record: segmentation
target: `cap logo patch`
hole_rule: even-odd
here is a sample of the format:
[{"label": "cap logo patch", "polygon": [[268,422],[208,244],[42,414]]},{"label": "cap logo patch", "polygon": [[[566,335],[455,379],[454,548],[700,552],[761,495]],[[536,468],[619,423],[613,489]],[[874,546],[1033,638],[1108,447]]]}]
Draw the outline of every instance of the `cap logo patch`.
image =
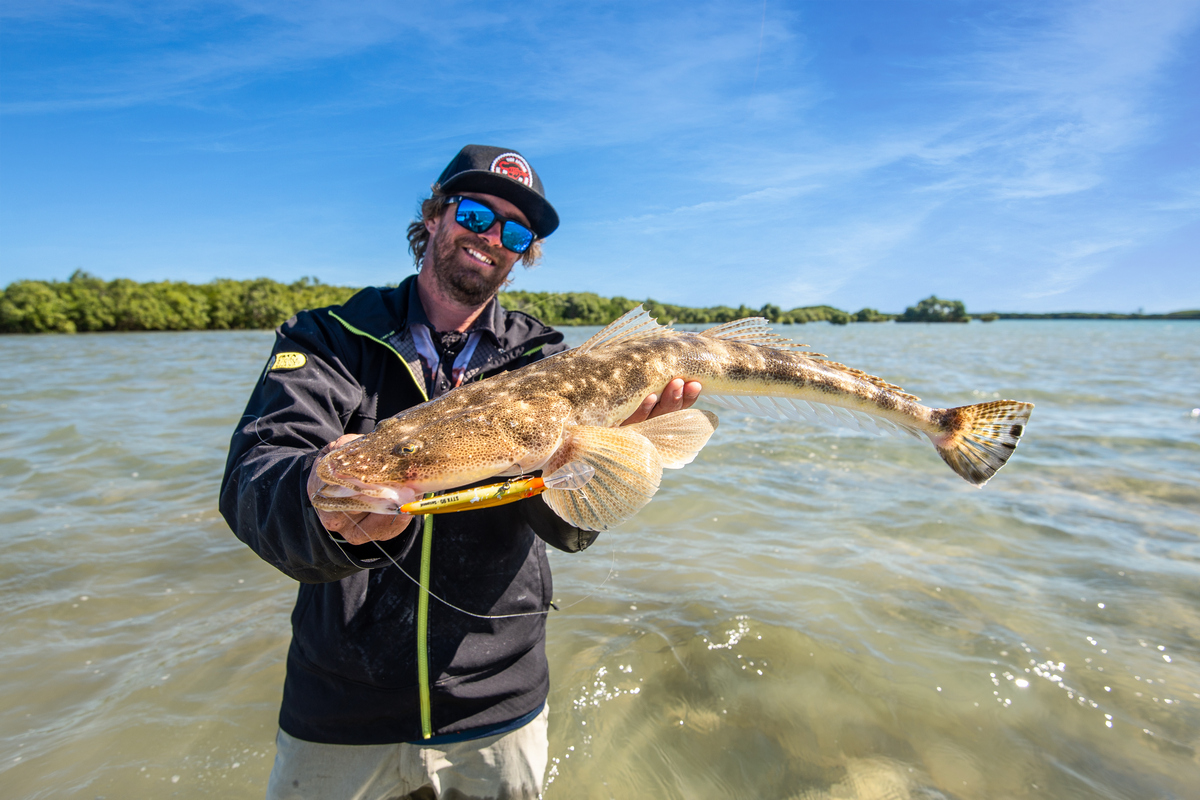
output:
[{"label": "cap logo patch", "polygon": [[509,152],[498,156],[493,160],[490,166],[490,171],[503,175],[532,188],[532,171],[528,163],[523,157],[516,153]]}]

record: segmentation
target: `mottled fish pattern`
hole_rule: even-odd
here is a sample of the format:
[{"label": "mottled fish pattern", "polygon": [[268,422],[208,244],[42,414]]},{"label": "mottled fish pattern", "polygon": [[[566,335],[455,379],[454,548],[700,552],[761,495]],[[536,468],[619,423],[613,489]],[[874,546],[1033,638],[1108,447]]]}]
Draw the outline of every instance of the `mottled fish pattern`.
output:
[{"label": "mottled fish pattern", "polygon": [[623,522],[643,507],[657,491],[663,468],[679,468],[693,460],[717,427],[717,417],[710,412],[692,409],[617,428],[651,394],[676,377],[703,383],[702,399],[723,406],[784,418],[803,419],[927,437],[950,468],[975,485],[983,485],[1006,463],[1022,435],[1033,404],[1007,400],[940,410],[923,406],[919,399],[882,379],[824,358],[777,334],[760,318],[744,319],[698,333],[675,330],[658,324],[639,306],[578,347],[523,368],[468,385],[381,422],[375,431],[328,454],[317,465],[318,475],[327,485],[312,500],[320,509],[390,513],[422,493],[447,490],[494,477],[553,471],[578,460],[593,467],[596,476],[580,490],[550,489],[543,496],[556,513],[578,527],[601,531]]}]

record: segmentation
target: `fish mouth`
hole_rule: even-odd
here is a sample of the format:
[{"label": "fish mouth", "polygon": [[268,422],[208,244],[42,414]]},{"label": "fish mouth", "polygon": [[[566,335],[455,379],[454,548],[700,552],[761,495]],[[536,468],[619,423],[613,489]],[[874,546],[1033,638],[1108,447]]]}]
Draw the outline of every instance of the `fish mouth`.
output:
[{"label": "fish mouth", "polygon": [[394,514],[405,504],[421,496],[421,492],[409,485],[395,482],[369,483],[340,472],[330,467],[328,473],[320,476],[325,483],[312,497],[313,506],[326,510],[346,510],[349,505],[360,506],[359,510],[381,513]]}]

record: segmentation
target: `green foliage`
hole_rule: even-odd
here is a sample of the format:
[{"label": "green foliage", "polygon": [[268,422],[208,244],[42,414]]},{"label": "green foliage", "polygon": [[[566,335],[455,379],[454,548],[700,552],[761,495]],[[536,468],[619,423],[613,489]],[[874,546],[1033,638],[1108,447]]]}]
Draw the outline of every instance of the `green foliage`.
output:
[{"label": "green foliage", "polygon": [[112,324],[100,330],[138,331],[159,330],[193,330],[207,328],[208,310],[206,299],[189,284],[169,281],[143,284],[126,279],[119,279],[106,285],[102,295],[112,310]]},{"label": "green foliage", "polygon": [[66,282],[20,281],[10,284],[0,296],[0,332],[15,333],[273,328],[300,310],[344,303],[357,289],[325,285],[309,277],[287,285],[266,278],[242,281],[223,279],[200,285],[173,281],[140,283],[127,279],[106,281],[78,270]]},{"label": "green foliage", "polygon": [[115,301],[107,290],[107,283],[81,270],[76,270],[67,283],[59,288],[59,294],[72,311],[71,316],[78,331],[96,331],[111,330],[115,328]]},{"label": "green foliage", "polygon": [[498,300],[504,308],[527,313],[551,325],[605,325],[639,304],[623,297],[604,298],[594,293],[552,293],[518,291],[500,293]]},{"label": "green foliage", "polygon": [[[140,283],[127,279],[106,281],[78,270],[66,281],[19,281],[9,285],[0,296],[0,332],[19,333],[37,332],[266,329],[277,326],[301,309],[343,304],[357,289],[327,285],[314,278],[303,278],[288,285],[264,278],[249,280],[218,279],[202,285],[171,281]],[[867,308],[854,315],[827,305],[786,309],[768,303],[757,309],[744,305],[695,308],[659,302],[651,298],[641,302],[652,316],[667,324],[720,324],[758,315],[777,325],[827,321],[835,324],[892,318]],[[554,293],[518,291],[501,293],[498,300],[506,309],[524,311],[552,325],[606,325],[640,303],[621,296],[608,298],[589,292]]]},{"label": "green foliage", "polygon": [[772,304],[765,304],[759,311],[757,315],[766,319],[772,323],[779,323],[783,314],[782,310],[779,306]]},{"label": "green foliage", "polygon": [[[551,325],[605,325],[638,305],[639,301],[621,297],[605,298],[593,293],[555,293],[517,291],[500,293],[498,300],[505,309],[524,311]],[[697,308],[663,303],[651,298],[641,302],[651,316],[664,323],[691,324],[720,324],[748,317],[763,317],[775,324],[801,324],[809,322],[826,321],[842,324],[852,321],[850,314],[829,306],[800,307],[785,312],[778,305],[767,304],[756,310],[743,304],[738,307],[720,306]]]},{"label": "green foliage", "polygon": [[879,312],[876,309],[864,307],[857,312],[854,316],[855,321],[860,322],[883,322],[895,319],[897,315],[891,315]]},{"label": "green foliage", "polygon": [[[849,315],[843,311],[830,306],[819,306],[799,307],[783,313],[779,322],[786,324],[803,324],[811,322],[827,321],[836,324],[844,324],[849,321]],[[843,316],[847,318],[844,322],[835,322],[835,320],[842,320]]]},{"label": "green foliage", "polygon": [[992,322],[997,320],[1001,316],[998,314],[993,312],[981,315],[979,318],[982,322]]},{"label": "green foliage", "polygon": [[9,284],[0,300],[0,330],[7,332],[56,332],[73,333],[77,328],[69,313],[69,305],[55,289],[41,281],[22,280]]},{"label": "green foliage", "polygon": [[1025,320],[1042,319],[1139,320],[1200,320],[1200,309],[1196,310],[1186,310],[1162,314],[1086,312],[1017,313],[995,313],[994,316],[999,319],[1016,319]]},{"label": "green foliage", "polygon": [[965,307],[962,301],[954,300],[942,300],[933,295],[917,303],[915,307],[911,306],[895,321],[900,322],[958,322],[965,323],[970,321],[970,317],[966,314]]},{"label": "green foliage", "polygon": [[[107,281],[79,270],[65,282],[28,280],[12,282],[0,294],[0,333],[233,329],[268,329],[280,325],[299,310],[344,304],[358,289],[328,285],[308,276],[288,285],[264,278],[249,280],[218,279],[202,285],[171,281],[140,283],[127,279]],[[853,322],[909,321],[968,322],[962,301],[942,300],[934,295],[907,309],[900,318],[866,307],[853,314],[825,305],[784,309],[770,302],[757,309],[743,305],[694,308],[650,300],[640,301],[651,315],[664,323],[693,324],[720,324],[748,317],[764,317],[773,324],[801,324],[824,321],[841,326]],[[507,309],[524,311],[552,325],[605,325],[638,305],[639,301],[619,296],[609,298],[588,292],[555,293],[518,291],[501,293],[498,300]],[[1200,311],[1191,310],[1162,315],[1103,314],[1074,312],[1057,314],[985,314],[980,319],[1029,318],[1199,319]]]}]

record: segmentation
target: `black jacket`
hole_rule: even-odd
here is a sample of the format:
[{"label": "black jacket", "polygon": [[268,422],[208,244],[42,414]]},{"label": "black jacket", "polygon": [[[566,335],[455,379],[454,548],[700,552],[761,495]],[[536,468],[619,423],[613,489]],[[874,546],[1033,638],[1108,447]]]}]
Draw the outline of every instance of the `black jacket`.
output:
[{"label": "black jacket", "polygon": [[[417,520],[404,534],[380,545],[413,578],[407,577],[373,544],[354,546],[338,541],[320,524],[304,488],[317,450],[343,433],[368,433],[379,421],[423,401],[425,377],[408,329],[410,320],[425,321],[412,277],[394,289],[364,289],[342,306],[299,313],[278,329],[275,347],[232,440],[220,497],[220,510],[238,537],[269,563],[300,582],[279,725],[299,739],[334,744],[392,743],[421,740],[416,635],[422,534]],[[540,708],[548,692],[544,613],[496,619],[496,615],[547,611],[553,592],[544,539],[566,551],[586,548],[594,534],[577,530],[555,516],[539,497],[509,505],[437,516],[432,539],[427,653],[433,735],[453,734],[514,719]],[[467,368],[466,382],[518,367],[565,349],[561,334],[522,313],[505,311],[494,301],[479,320],[485,332]]]}]

